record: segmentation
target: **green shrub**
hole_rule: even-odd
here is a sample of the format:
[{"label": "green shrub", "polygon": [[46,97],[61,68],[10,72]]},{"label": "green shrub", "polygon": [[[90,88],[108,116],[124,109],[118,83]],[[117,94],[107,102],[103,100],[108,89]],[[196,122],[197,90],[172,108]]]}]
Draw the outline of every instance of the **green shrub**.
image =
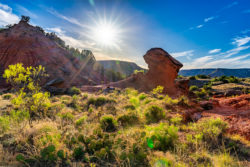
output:
[{"label": "green shrub", "polygon": [[181,125],[182,119],[182,117],[180,116],[176,116],[172,118],[171,117],[170,121],[173,125],[177,126]]},{"label": "green shrub", "polygon": [[202,134],[204,140],[209,142],[217,140],[219,136],[223,134],[227,128],[227,123],[223,121],[219,118],[213,119],[215,118],[211,118],[209,119],[205,119],[201,121],[196,124],[194,124],[192,129],[197,133]]},{"label": "green shrub", "polygon": [[3,97],[3,99],[8,100],[12,98],[12,95],[10,94],[4,94]]},{"label": "green shrub", "polygon": [[57,160],[56,149],[54,145],[50,145],[41,150],[40,155],[40,161],[42,162],[43,166],[51,166],[55,165]]},{"label": "green shrub", "polygon": [[113,132],[117,130],[117,122],[113,116],[111,115],[105,115],[101,117],[100,122],[101,127],[103,130],[104,131],[109,132]]},{"label": "green shrub", "polygon": [[146,126],[146,130],[147,144],[149,148],[156,150],[165,151],[168,149],[173,148],[175,144],[178,140],[178,129],[177,127],[173,125],[169,126],[169,125],[162,123],[160,123],[160,124],[152,126]]},{"label": "green shrub", "polygon": [[190,80],[196,80],[196,77],[194,76],[189,77]]},{"label": "green shrub", "polygon": [[87,116],[83,116],[77,120],[76,121],[75,123],[78,128],[80,126],[86,121],[87,117]]},{"label": "green shrub", "polygon": [[131,125],[136,124],[139,122],[139,118],[135,112],[131,111],[128,112],[119,116],[118,117],[117,121],[123,126],[127,126]]},{"label": "green shrub", "polygon": [[6,132],[10,129],[10,120],[9,116],[0,116],[0,134],[2,134]]},{"label": "green shrub", "polygon": [[74,86],[75,87],[71,87],[68,91],[68,94],[73,95],[79,95],[81,93],[80,89]]},{"label": "green shrub", "polygon": [[152,94],[155,95],[157,95],[163,92],[164,88],[165,87],[158,85],[160,86],[158,86],[152,90]]},{"label": "green shrub", "polygon": [[199,75],[197,75],[196,78],[201,79],[207,79],[212,78],[210,76],[201,74]]},{"label": "green shrub", "polygon": [[146,99],[147,95],[143,93],[142,92],[139,96],[139,100],[141,100],[141,101],[145,99]]},{"label": "green shrub", "polygon": [[64,112],[66,113],[61,113],[57,115],[61,118],[63,122],[68,124],[73,122],[74,118],[74,115],[73,114],[69,112]]},{"label": "green shrub", "polygon": [[189,91],[194,91],[199,89],[197,86],[193,85],[191,87],[190,85]]},{"label": "green shrub", "polygon": [[89,107],[91,105],[95,105],[93,106],[99,107],[104,105],[108,103],[113,103],[116,101],[109,99],[108,99],[104,97],[99,97],[95,99],[93,98],[88,99],[87,106]]},{"label": "green shrub", "polygon": [[165,113],[162,108],[159,107],[155,105],[153,105],[149,107],[145,113],[146,122],[149,123],[156,123],[165,118]]},{"label": "green shrub", "polygon": [[76,161],[80,161],[84,159],[85,155],[84,148],[81,146],[79,146],[75,148],[73,152],[73,156]]},{"label": "green shrub", "polygon": [[123,107],[127,110],[135,110],[136,109],[134,105],[127,105]]}]

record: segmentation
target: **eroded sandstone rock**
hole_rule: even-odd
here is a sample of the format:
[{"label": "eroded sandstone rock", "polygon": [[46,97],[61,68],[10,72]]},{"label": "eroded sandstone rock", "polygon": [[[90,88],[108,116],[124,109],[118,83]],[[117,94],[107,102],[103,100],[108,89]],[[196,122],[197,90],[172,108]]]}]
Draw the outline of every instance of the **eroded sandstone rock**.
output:
[{"label": "eroded sandstone rock", "polygon": [[124,88],[131,87],[136,89],[140,91],[146,91],[144,92],[150,91],[160,85],[164,87],[164,93],[168,93],[169,95],[173,95],[188,94],[188,80],[176,80],[178,73],[180,69],[183,65],[178,61],[161,48],[151,48],[144,56],[145,61],[148,65],[149,70],[145,74],[141,73],[134,74],[131,76],[121,81],[110,83],[105,85],[101,85],[94,87],[90,86],[86,86],[82,87],[82,91],[88,91],[99,90],[102,88],[111,87]]}]

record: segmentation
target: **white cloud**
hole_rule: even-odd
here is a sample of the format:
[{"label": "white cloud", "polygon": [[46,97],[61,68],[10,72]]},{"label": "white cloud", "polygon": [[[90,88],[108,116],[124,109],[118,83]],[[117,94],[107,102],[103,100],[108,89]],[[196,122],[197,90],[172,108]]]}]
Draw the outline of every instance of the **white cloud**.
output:
[{"label": "white cloud", "polygon": [[244,55],[232,58],[224,58],[218,59],[217,57],[213,56],[209,56],[201,57],[196,59],[195,58],[193,62],[189,63],[184,63],[184,68],[187,69],[204,68],[240,68],[249,67],[250,59],[246,59],[249,57],[250,57],[250,54],[245,54],[247,55]]},{"label": "white cloud", "polygon": [[47,9],[48,12],[57,17],[67,21],[73,24],[77,25],[81,27],[85,27],[83,28],[89,27],[83,24],[78,20],[72,17],[65,16],[59,13],[53,9]]},{"label": "white cloud", "polygon": [[187,50],[189,51],[177,52],[169,54],[176,58],[179,57],[189,57],[193,56],[193,54],[194,50]]},{"label": "white cloud", "polygon": [[208,22],[216,18],[213,16],[211,17],[206,18],[205,17],[204,22]]},{"label": "white cloud", "polygon": [[229,56],[235,55],[239,53],[244,50],[246,50],[250,48],[250,46],[240,46],[242,47],[238,47],[227,51],[228,52],[223,53],[224,55],[224,57],[231,57]]},{"label": "white cloud", "polygon": [[231,43],[238,46],[239,47],[244,45],[248,43],[249,41],[250,43],[250,37],[247,36],[243,37],[238,37],[233,39],[235,40]]},{"label": "white cloud", "polygon": [[[213,67],[221,68],[224,67],[235,67],[237,68],[242,67],[243,60],[242,62],[241,60],[249,57],[250,55],[250,54],[248,54],[246,55],[240,56],[232,58],[225,59],[221,59],[213,61],[210,62],[204,65],[204,66],[208,68]],[[245,60],[249,62],[250,60]]]},{"label": "white cloud", "polygon": [[197,28],[201,28],[205,25],[201,24],[196,27]]},{"label": "white cloud", "polygon": [[212,54],[217,53],[221,51],[221,49],[214,49],[212,50],[211,50],[207,53]]},{"label": "white cloud", "polygon": [[0,2],[0,26],[4,26],[8,24],[13,24],[18,22],[19,21],[19,17],[16,15],[12,13],[12,8],[7,5],[1,4]]}]

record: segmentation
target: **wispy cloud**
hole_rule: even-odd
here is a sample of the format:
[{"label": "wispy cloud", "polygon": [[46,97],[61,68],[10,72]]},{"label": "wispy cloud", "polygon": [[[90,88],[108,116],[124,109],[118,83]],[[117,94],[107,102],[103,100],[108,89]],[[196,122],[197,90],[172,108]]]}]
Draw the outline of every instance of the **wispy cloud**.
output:
[{"label": "wispy cloud", "polygon": [[69,23],[77,25],[84,28],[85,28],[89,27],[85,25],[78,20],[72,17],[69,17],[59,13],[55,10],[53,9],[47,9],[48,12],[57,17],[69,22]]},{"label": "wispy cloud", "polygon": [[246,33],[250,32],[250,28],[248,29],[246,29],[240,32],[243,34],[248,34]]},{"label": "wispy cloud", "polygon": [[203,27],[205,25],[201,24],[199,25],[195,28],[199,28],[198,29]]},{"label": "wispy cloud", "polygon": [[250,9],[246,10],[245,10],[242,12],[247,14],[250,13]]},{"label": "wispy cloud", "polygon": [[193,56],[193,54],[194,50],[190,50],[186,51],[180,52],[171,53],[172,56],[176,58],[180,57],[184,57],[191,58],[189,57]]},{"label": "wispy cloud", "polygon": [[238,3],[237,1],[234,2],[229,4],[220,10],[220,11],[224,11],[223,10],[231,8],[239,4]]},{"label": "wispy cloud", "polygon": [[207,53],[212,54],[217,53],[221,51],[221,49],[214,49],[212,50],[211,50]]},{"label": "wispy cloud", "polygon": [[248,43],[249,41],[250,43],[250,37],[247,36],[243,37],[239,37],[232,39],[235,40],[231,43],[237,45],[239,47],[244,45]]},{"label": "wispy cloud", "polygon": [[13,24],[18,22],[19,21],[19,17],[16,15],[12,13],[12,8],[7,5],[3,4],[0,3],[0,26],[4,26],[8,24]]},{"label": "wispy cloud", "polygon": [[219,58],[215,56],[206,56],[198,58],[193,60],[193,62],[189,63],[184,63],[184,67],[185,69],[200,68],[226,68],[224,67],[231,68],[239,68],[248,67],[250,62],[250,59],[248,59],[250,56],[250,54],[246,54],[246,55],[239,56],[232,58]]},{"label": "wispy cloud", "polygon": [[22,6],[17,4],[16,6],[19,11],[22,12],[23,15],[27,15],[31,17],[32,18],[37,18],[38,16],[26,8]]},{"label": "wispy cloud", "polygon": [[213,16],[211,17],[206,18],[205,17],[204,22],[208,22],[216,18]]}]

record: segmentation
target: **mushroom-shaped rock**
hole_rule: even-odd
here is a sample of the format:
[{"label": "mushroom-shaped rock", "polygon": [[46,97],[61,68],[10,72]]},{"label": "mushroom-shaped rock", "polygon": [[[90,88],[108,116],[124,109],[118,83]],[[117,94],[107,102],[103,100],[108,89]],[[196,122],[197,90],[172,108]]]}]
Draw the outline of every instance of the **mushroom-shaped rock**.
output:
[{"label": "mushroom-shaped rock", "polygon": [[[164,88],[164,93],[166,93],[172,96],[177,96],[181,94],[187,94],[188,85],[188,81],[176,81],[177,76],[180,69],[183,65],[169,54],[167,52],[160,48],[151,48],[144,56],[144,58],[149,68],[146,74],[141,73],[135,74],[121,81],[111,83],[101,86],[104,88],[109,86],[110,87],[124,88],[131,87],[136,89],[140,91],[144,91],[146,92],[150,91],[158,86],[163,86]],[[89,86],[85,86],[81,89],[85,91],[92,90],[93,90],[93,87]],[[102,87],[98,86],[98,90]]]},{"label": "mushroom-shaped rock", "polygon": [[144,56],[145,61],[148,65],[149,70],[148,71],[145,76],[145,78],[149,84],[148,86],[151,90],[159,85],[164,86],[166,92],[170,93],[174,93],[175,91],[175,80],[181,67],[183,66],[180,62],[175,59],[169,54],[167,52],[160,48],[153,48],[148,51]]}]

